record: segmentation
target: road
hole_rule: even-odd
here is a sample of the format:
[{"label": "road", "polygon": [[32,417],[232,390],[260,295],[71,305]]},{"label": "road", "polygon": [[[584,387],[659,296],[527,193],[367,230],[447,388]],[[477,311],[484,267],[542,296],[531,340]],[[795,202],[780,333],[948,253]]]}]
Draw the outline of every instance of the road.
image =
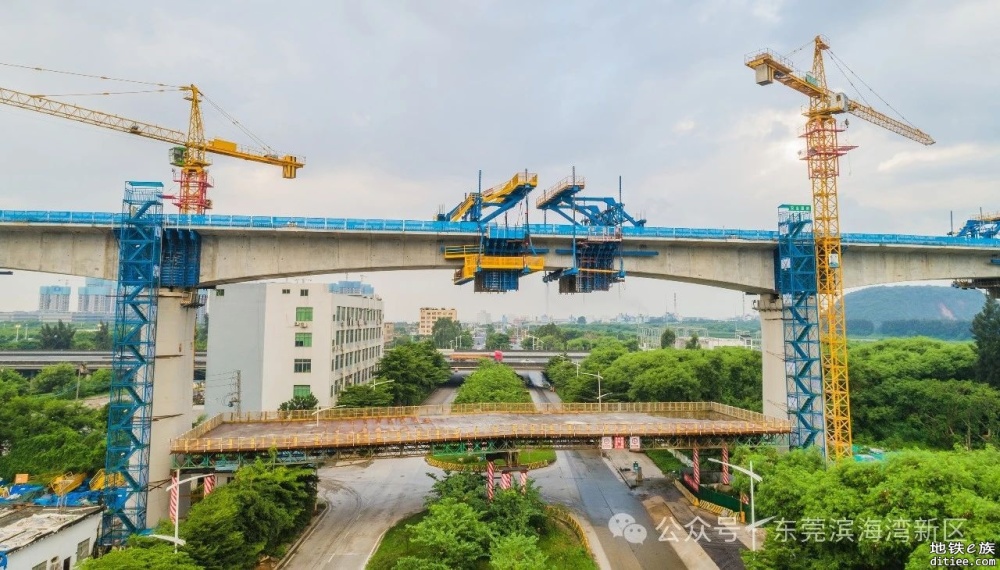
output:
[{"label": "road", "polygon": [[[361,570],[383,534],[401,519],[423,508],[423,501],[433,482],[425,473],[442,473],[427,465],[422,457],[383,459],[323,468],[319,470],[319,494],[329,506],[284,568],[288,570],[312,570],[316,569]],[[656,541],[659,534],[640,501],[603,460],[597,451],[558,451],[555,465],[530,472],[546,501],[565,505],[586,519],[597,537],[602,554],[597,558],[611,562],[609,568],[620,570],[684,568],[684,564],[668,543]],[[647,538],[643,543],[634,544],[619,536],[613,536],[608,524],[612,517],[622,513],[632,516],[646,530]],[[451,402],[457,394],[455,388],[443,388],[434,392],[425,403],[434,404]],[[559,401],[554,392],[532,389],[532,397],[535,402]],[[530,379],[534,385],[541,380],[541,376]]]},{"label": "road", "polygon": [[440,474],[444,472],[429,466],[421,457],[382,459],[319,469],[319,495],[328,505],[315,525],[284,568],[290,570],[334,569],[339,570],[362,570],[382,535],[402,518],[423,509],[425,496],[429,493],[433,480],[425,474],[429,472]]},{"label": "road", "polygon": [[[429,493],[433,481],[425,473],[444,473],[428,465],[421,456],[351,463],[319,469],[319,497],[329,505],[284,567],[288,570],[334,569],[339,570],[362,570],[382,535],[403,518],[422,509],[424,497]],[[444,387],[436,390],[426,399],[425,404],[448,404],[458,395],[455,387]]]},{"label": "road", "polygon": [[[562,504],[585,517],[596,533],[601,549],[614,570],[636,570],[685,568],[684,564],[668,542],[658,542],[659,532],[655,530],[658,522],[651,519],[640,501],[601,457],[599,450],[557,451],[557,462],[551,466],[531,472],[531,476],[541,491],[541,496],[549,502]],[[636,524],[642,525],[647,533],[645,541],[635,544],[620,536],[614,536],[609,527],[610,520],[617,514],[630,515]],[[531,390],[535,403],[560,402],[557,394],[546,390]]]}]

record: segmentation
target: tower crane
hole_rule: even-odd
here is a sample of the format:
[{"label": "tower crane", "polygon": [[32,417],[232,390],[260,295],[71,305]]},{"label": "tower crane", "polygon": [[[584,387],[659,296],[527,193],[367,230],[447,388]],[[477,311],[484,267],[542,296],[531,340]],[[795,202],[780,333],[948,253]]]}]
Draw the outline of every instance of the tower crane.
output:
[{"label": "tower crane", "polygon": [[757,85],[768,85],[776,81],[810,98],[805,131],[807,167],[812,186],[813,216],[813,236],[815,245],[819,335],[824,398],[827,455],[832,461],[852,457],[852,446],[845,316],[841,260],[841,238],[837,189],[837,177],[839,173],[839,157],[855,147],[838,145],[838,133],[843,131],[835,115],[848,113],[927,146],[935,142],[931,137],[917,128],[888,116],[868,106],[849,99],[845,94],[828,89],[824,66],[823,52],[830,49],[825,37],[815,36],[812,72],[797,73],[788,59],[767,50],[748,55],[744,63],[755,71]]},{"label": "tower crane", "polygon": [[207,168],[211,163],[207,154],[217,154],[281,167],[283,178],[290,179],[295,178],[298,169],[304,166],[304,161],[292,155],[282,155],[270,149],[263,150],[249,148],[221,138],[206,138],[203,127],[201,104],[204,94],[194,84],[178,87],[190,104],[189,124],[187,133],[55,100],[44,96],[25,93],[0,87],[0,103],[176,145],[169,150],[170,163],[179,168],[179,174],[175,181],[179,183],[179,193],[172,197],[181,214],[203,214],[213,206],[207,195],[208,188],[212,187]]}]

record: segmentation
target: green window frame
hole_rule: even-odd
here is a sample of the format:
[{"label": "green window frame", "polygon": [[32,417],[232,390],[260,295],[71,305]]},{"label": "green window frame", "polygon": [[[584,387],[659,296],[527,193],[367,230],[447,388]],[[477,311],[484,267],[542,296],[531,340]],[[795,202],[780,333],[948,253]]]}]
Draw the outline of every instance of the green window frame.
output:
[{"label": "green window frame", "polygon": [[293,397],[305,397],[311,394],[311,389],[310,385],[293,385]]},{"label": "green window frame", "polygon": [[300,333],[295,333],[294,342],[294,347],[312,347],[312,333],[306,332]]},{"label": "green window frame", "polygon": [[313,307],[296,307],[295,320],[302,322],[313,321]]}]

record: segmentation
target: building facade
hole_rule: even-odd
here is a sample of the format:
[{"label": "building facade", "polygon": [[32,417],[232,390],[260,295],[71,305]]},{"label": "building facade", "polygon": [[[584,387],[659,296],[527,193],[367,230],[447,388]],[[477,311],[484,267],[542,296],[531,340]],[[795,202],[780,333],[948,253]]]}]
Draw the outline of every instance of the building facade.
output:
[{"label": "building facade", "polygon": [[220,412],[272,411],[293,397],[314,394],[321,407],[334,406],[337,394],[346,387],[371,381],[384,351],[382,299],[374,295],[350,295],[330,293],[327,284],[253,283],[221,286],[211,295],[205,394],[205,410],[210,416]]},{"label": "building facade", "polygon": [[69,305],[71,290],[70,286],[64,286],[54,285],[52,286],[44,286],[40,287],[39,303],[39,311],[44,312],[60,312],[65,313],[69,311]]},{"label": "building facade", "polygon": [[92,278],[87,278],[85,286],[78,288],[78,297],[77,312],[84,313],[113,315],[115,310],[115,303],[116,285],[114,281]]},{"label": "building facade", "polygon": [[454,321],[458,321],[457,313],[457,309],[453,308],[438,308],[422,307],[420,310],[420,318],[418,324],[418,336],[430,336],[433,332],[434,323],[438,320],[444,318],[449,318]]}]

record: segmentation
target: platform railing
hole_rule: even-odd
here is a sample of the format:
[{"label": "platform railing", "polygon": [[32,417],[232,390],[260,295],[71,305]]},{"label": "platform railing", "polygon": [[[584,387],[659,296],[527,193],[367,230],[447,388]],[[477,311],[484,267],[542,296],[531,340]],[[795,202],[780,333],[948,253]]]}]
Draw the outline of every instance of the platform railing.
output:
[{"label": "platform railing", "polygon": [[[345,231],[382,232],[406,232],[479,235],[479,226],[473,222],[456,222],[409,220],[319,218],[293,217],[220,215],[172,215],[164,215],[165,226],[194,229],[210,228],[229,229]],[[716,240],[777,243],[778,231],[762,230],[700,228],[639,227],[624,226],[621,231],[625,238],[654,238],[688,240]],[[841,235],[844,245],[902,245],[944,247],[1000,248],[1000,239],[947,236],[930,236],[895,234],[851,233]],[[38,211],[22,211],[0,210],[0,224],[69,224],[111,228],[121,224],[121,214],[96,212]],[[525,227],[532,236],[574,236],[574,227],[568,224],[531,224]]]}]

